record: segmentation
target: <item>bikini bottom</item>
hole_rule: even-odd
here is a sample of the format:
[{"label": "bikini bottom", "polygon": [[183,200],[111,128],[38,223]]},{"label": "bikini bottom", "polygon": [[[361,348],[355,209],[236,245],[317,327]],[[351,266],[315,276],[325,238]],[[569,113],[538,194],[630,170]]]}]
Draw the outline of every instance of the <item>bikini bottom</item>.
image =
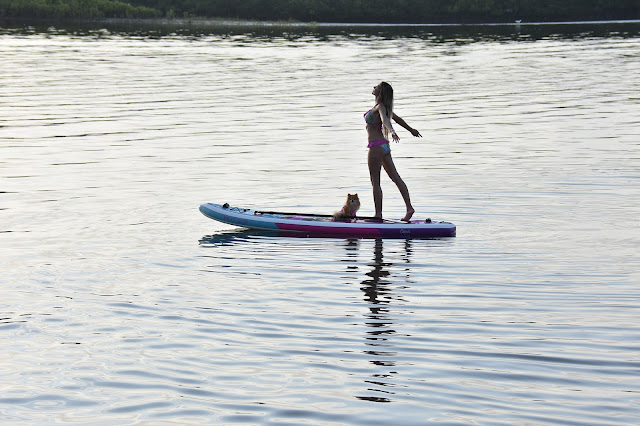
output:
[{"label": "bikini bottom", "polygon": [[369,142],[368,146],[366,147],[370,148],[375,146],[379,146],[382,148],[384,155],[390,154],[390,147],[388,141],[385,139],[381,139],[375,141]]}]

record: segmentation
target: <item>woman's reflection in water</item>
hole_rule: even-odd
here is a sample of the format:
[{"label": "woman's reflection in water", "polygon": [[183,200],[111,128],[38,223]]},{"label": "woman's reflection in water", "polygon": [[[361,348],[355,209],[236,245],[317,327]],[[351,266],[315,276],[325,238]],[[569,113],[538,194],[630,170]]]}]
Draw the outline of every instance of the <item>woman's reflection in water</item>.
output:
[{"label": "woman's reflection in water", "polygon": [[[400,296],[392,294],[392,282],[388,279],[391,274],[390,270],[394,263],[384,261],[383,240],[379,239],[375,241],[372,261],[368,264],[372,269],[366,273],[367,277],[362,283],[361,289],[364,294],[364,300],[368,305],[369,312],[365,313],[365,324],[372,329],[366,333],[365,344],[368,348],[363,353],[373,356],[370,361],[375,367],[375,373],[371,375],[371,379],[367,380],[368,391],[385,394],[385,396],[357,396],[358,399],[380,402],[390,402],[389,395],[395,393],[388,389],[394,385],[391,379],[397,373],[394,367],[396,363],[393,358],[398,354],[393,350],[395,346],[392,341],[392,337],[397,333],[394,326],[394,319],[391,314],[391,301],[396,300],[402,300]],[[403,257],[405,263],[410,263],[411,244],[410,240],[403,240],[404,250]]]}]

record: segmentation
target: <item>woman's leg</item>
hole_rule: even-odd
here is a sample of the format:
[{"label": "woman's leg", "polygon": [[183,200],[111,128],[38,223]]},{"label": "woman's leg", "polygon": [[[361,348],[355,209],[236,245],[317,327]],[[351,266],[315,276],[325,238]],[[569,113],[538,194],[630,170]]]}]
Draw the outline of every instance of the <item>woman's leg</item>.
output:
[{"label": "woman's leg", "polygon": [[383,151],[378,145],[373,147],[369,148],[368,161],[371,182],[373,189],[373,195],[375,211],[374,217],[382,218],[382,205],[383,195],[381,187],[380,178],[383,161]]},{"label": "woman's leg", "polygon": [[383,156],[383,165],[387,173],[391,179],[397,186],[402,196],[406,206],[406,216],[401,220],[405,221],[409,221],[413,215],[415,211],[411,204],[408,188],[405,183],[402,179],[397,171],[392,158],[390,154]]}]

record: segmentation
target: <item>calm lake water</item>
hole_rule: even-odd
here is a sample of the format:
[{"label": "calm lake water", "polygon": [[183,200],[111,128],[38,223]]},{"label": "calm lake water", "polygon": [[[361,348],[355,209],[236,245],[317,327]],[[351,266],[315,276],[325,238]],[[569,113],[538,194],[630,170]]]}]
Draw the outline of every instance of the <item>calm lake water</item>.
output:
[{"label": "calm lake water", "polygon": [[[640,424],[640,23],[602,25],[438,27],[152,27],[38,28],[4,25],[0,31],[0,339],[0,422],[7,424],[87,423],[94,424],[342,424],[365,425],[461,424]],[[360,194],[363,214],[373,214],[362,114],[374,104],[371,89],[382,79],[394,84],[397,113],[425,136],[417,140],[404,130],[391,152],[413,198],[417,216],[455,222],[457,238],[426,240],[372,240],[281,238],[244,231],[208,220],[197,211],[202,201],[324,214],[340,208],[348,191]],[[403,216],[403,202],[389,179],[383,180],[386,217]]]}]

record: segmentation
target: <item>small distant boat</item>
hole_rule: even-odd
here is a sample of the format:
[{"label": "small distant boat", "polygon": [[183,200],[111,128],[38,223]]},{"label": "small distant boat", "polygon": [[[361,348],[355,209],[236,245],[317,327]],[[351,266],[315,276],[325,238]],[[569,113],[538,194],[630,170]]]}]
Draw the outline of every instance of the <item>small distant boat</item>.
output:
[{"label": "small distant boat", "polygon": [[355,238],[421,238],[454,237],[456,233],[456,227],[453,223],[433,221],[431,219],[406,221],[394,220],[378,220],[373,218],[359,217],[346,221],[337,221],[333,219],[332,215],[262,211],[246,208],[232,207],[227,204],[204,203],[200,207],[201,213],[210,218],[228,224],[252,229],[321,236]]}]

